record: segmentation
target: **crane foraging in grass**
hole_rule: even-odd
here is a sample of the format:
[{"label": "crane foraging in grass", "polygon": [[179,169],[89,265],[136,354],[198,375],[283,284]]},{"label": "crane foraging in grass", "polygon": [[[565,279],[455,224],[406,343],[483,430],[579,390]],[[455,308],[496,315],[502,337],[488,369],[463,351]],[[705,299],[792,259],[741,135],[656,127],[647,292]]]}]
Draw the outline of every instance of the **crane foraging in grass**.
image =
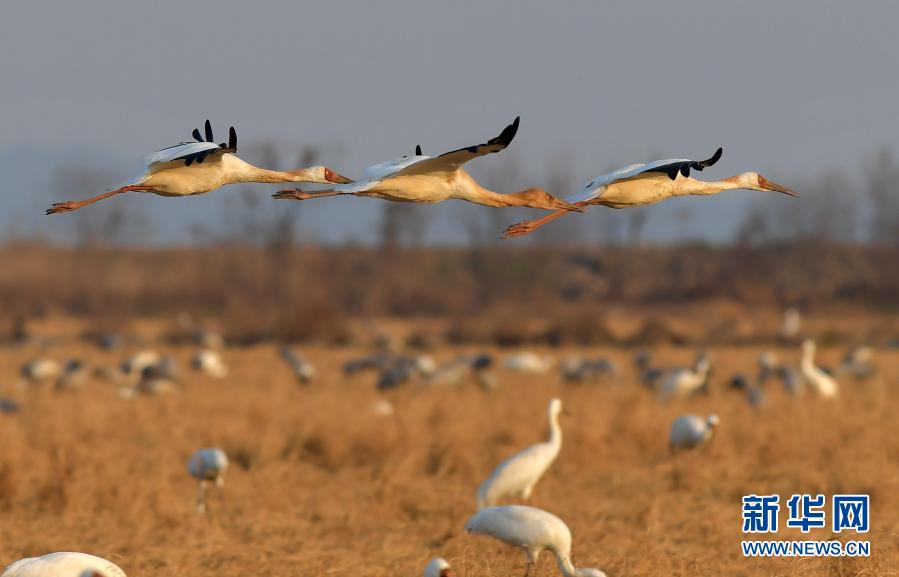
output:
[{"label": "crane foraging in grass", "polygon": [[249,164],[236,156],[237,136],[234,127],[230,127],[228,143],[215,144],[210,121],[205,120],[205,138],[197,128],[192,132],[196,142],[183,142],[157,151],[145,159],[146,169],[144,173],[121,187],[82,201],[69,201],[53,203],[45,214],[53,214],[72,211],[121,193],[130,192],[147,192],[170,197],[188,196],[206,193],[228,184],[247,183],[284,183],[288,182],[333,183],[347,183],[352,181],[323,166],[317,166],[286,172],[263,169]]},{"label": "crane foraging in grass", "polygon": [[76,552],[55,552],[38,557],[24,558],[9,565],[3,572],[0,577],[126,577],[125,572],[115,564],[103,558],[88,554]]},{"label": "crane foraging in grass", "polygon": [[478,510],[493,506],[504,497],[519,496],[525,500],[529,499],[535,485],[556,458],[561,448],[562,440],[562,432],[558,421],[563,409],[561,399],[555,398],[548,403],[547,414],[550,432],[547,441],[533,445],[507,459],[498,465],[491,474],[479,487],[476,496]]},{"label": "crane foraging in grass", "polygon": [[704,418],[694,415],[685,415],[678,418],[673,421],[669,437],[669,448],[672,452],[679,450],[692,449],[710,440],[715,429],[720,423],[719,417],[715,414],[711,414]]},{"label": "crane foraging in grass", "polygon": [[398,159],[371,166],[365,170],[365,178],[352,183],[336,186],[328,190],[306,192],[299,189],[288,189],[280,191],[273,196],[278,199],[304,200],[339,195],[351,195],[377,198],[392,201],[426,203],[434,203],[452,199],[462,200],[491,207],[507,207],[518,206],[550,210],[583,210],[553,196],[540,188],[530,188],[519,192],[504,194],[495,192],[482,187],[462,168],[464,164],[480,156],[502,151],[510,144],[518,129],[519,117],[514,122],[505,128],[500,135],[484,143],[459,149],[434,157],[421,155],[419,146],[414,156],[404,156]]},{"label": "crane foraging in grass", "polygon": [[[747,172],[719,181],[709,182],[690,178],[690,169],[700,171],[715,164],[721,157],[723,149],[719,147],[713,156],[703,161],[684,159],[669,159],[640,164],[633,164],[596,178],[588,183],[578,192],[564,200],[578,207],[601,205],[616,209],[653,204],[669,198],[681,196],[701,196],[714,195],[726,190],[740,189],[779,192],[798,198],[795,192],[764,177],[755,172]],[[558,211],[534,221],[523,221],[508,227],[502,238],[508,238],[525,235],[564,215],[569,211]]]},{"label": "crane foraging in grass", "polygon": [[543,550],[549,550],[555,555],[560,570],[565,577],[605,577],[605,573],[597,569],[589,568],[576,568],[570,558],[572,535],[566,524],[555,515],[534,507],[513,505],[487,508],[479,511],[466,522],[465,529],[470,533],[489,536],[515,547],[524,549],[528,557],[525,577],[529,575]]},{"label": "crane foraging in grass", "polygon": [[220,491],[224,484],[224,475],[228,467],[228,459],[226,454],[221,448],[204,448],[196,451],[189,460],[188,469],[191,476],[198,481],[198,494],[196,504],[198,512],[202,513],[206,512],[206,488],[208,483],[213,482]]}]

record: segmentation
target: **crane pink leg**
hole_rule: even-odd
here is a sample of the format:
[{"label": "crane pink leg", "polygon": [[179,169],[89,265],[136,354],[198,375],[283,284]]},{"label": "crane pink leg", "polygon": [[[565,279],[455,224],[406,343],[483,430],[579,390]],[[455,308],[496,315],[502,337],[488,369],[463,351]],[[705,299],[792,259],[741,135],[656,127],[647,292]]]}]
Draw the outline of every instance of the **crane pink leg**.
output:
[{"label": "crane pink leg", "polygon": [[117,194],[133,191],[153,191],[155,187],[136,185],[130,185],[104,193],[95,197],[80,201],[69,201],[53,203],[50,208],[46,210],[45,215],[73,211]]},{"label": "crane pink leg", "polygon": [[272,198],[278,199],[301,200],[305,200],[315,198],[341,195],[344,194],[352,194],[346,192],[331,190],[326,190],[310,192],[299,189],[283,189],[272,195]]},{"label": "crane pink leg", "polygon": [[[502,239],[505,239],[525,235],[569,213],[571,211],[565,210],[559,210],[534,221],[525,220],[510,226],[504,231]],[[574,203],[574,206],[584,207],[589,203],[584,202]]]}]

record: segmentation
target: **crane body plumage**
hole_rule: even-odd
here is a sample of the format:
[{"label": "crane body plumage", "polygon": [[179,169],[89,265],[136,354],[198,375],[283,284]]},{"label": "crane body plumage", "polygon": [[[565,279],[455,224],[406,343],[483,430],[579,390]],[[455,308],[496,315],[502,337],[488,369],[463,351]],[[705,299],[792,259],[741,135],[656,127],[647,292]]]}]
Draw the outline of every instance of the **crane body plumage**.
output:
[{"label": "crane body plumage", "polygon": [[84,575],[99,574],[105,577],[126,577],[125,572],[115,564],[103,558],[84,553],[74,552],[55,552],[38,557],[22,559],[11,564],[4,570],[0,577],[83,577]]},{"label": "crane body plumage", "polygon": [[196,504],[198,512],[202,513],[206,511],[206,489],[207,483],[212,482],[220,489],[224,486],[224,475],[227,470],[229,462],[226,453],[220,448],[204,448],[196,451],[189,460],[188,471],[192,477],[198,481],[198,493]]},{"label": "crane body plumage", "polygon": [[558,419],[563,407],[560,399],[552,399],[547,408],[547,414],[550,431],[548,441],[533,445],[501,462],[477,490],[477,506],[479,510],[495,505],[501,499],[512,496],[519,496],[523,499],[529,499],[534,487],[556,458],[561,448],[562,434]]},{"label": "crane body plumage", "polygon": [[596,569],[574,567],[570,559],[572,539],[571,532],[565,523],[555,515],[534,507],[515,505],[485,508],[474,514],[465,524],[465,530],[470,533],[490,536],[514,547],[524,549],[528,558],[526,576],[544,550],[549,550],[554,554],[561,572],[567,577],[604,577],[604,573]]}]

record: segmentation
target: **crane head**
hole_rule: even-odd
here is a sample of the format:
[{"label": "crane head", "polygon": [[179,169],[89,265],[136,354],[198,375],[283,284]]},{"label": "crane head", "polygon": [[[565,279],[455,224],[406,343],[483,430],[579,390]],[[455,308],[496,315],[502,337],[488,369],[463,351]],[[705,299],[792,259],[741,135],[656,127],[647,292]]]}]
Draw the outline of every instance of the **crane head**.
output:
[{"label": "crane head", "polygon": [[799,195],[791,189],[766,178],[755,172],[749,172],[741,175],[741,180],[744,180],[747,188],[754,190],[779,192],[794,197],[798,199]]}]

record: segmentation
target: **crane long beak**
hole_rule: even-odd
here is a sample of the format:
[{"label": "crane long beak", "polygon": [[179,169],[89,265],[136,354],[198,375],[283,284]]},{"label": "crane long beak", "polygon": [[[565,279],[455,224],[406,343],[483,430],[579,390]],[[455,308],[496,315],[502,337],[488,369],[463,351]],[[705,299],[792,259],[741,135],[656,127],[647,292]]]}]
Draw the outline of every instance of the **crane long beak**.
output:
[{"label": "crane long beak", "polygon": [[328,182],[332,183],[341,184],[345,184],[353,182],[353,180],[343,176],[325,167],[325,178]]},{"label": "crane long beak", "polygon": [[789,195],[793,197],[798,198],[799,196],[796,192],[786,187],[776,183],[761,176],[758,177],[760,187],[765,190],[780,192]]}]

